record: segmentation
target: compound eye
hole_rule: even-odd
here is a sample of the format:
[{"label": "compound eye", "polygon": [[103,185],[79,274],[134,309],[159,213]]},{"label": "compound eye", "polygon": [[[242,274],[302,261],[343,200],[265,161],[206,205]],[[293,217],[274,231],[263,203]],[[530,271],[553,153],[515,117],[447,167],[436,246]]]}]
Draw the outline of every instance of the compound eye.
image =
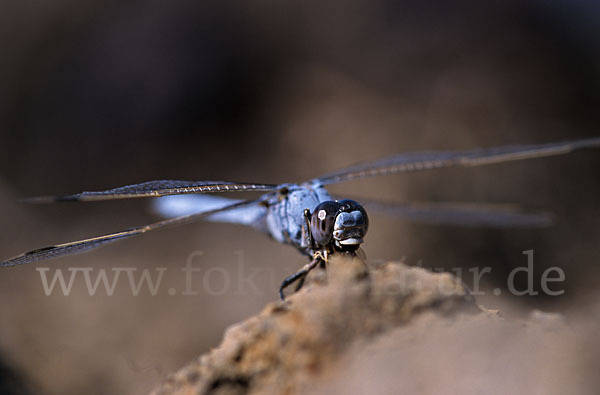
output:
[{"label": "compound eye", "polygon": [[325,246],[329,244],[333,237],[333,233],[336,215],[341,207],[339,203],[332,201],[321,202],[315,209],[311,217],[311,231],[313,239],[319,246]]},{"label": "compound eye", "polygon": [[364,230],[365,235],[369,225],[369,221],[368,216],[365,210],[362,205],[355,201],[348,199],[344,200],[340,200],[339,203],[344,211],[349,212],[353,212],[355,211],[360,212],[360,215],[356,216],[355,215],[356,225],[360,225]]}]

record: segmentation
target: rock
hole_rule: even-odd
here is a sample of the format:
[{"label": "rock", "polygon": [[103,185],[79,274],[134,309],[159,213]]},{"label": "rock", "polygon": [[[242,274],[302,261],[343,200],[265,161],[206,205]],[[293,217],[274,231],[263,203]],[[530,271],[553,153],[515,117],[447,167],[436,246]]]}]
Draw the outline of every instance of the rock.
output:
[{"label": "rock", "polygon": [[373,264],[370,268],[357,258],[333,257],[328,264],[327,272],[318,268],[310,274],[303,288],[282,302],[273,302],[257,315],[228,329],[220,346],[204,355],[169,378],[153,394],[259,394],[306,393],[314,391],[323,378],[335,374],[336,366],[349,349],[358,355],[384,334],[405,326],[423,313],[433,314],[440,320],[461,315],[470,316],[482,312],[461,282],[449,273],[436,273],[398,263]]},{"label": "rock", "polygon": [[154,395],[173,394],[407,394],[431,393],[452,394],[562,394],[566,393],[597,394],[598,378],[597,325],[570,326],[562,315],[533,311],[525,322],[503,319],[499,312],[481,308],[458,279],[447,273],[436,273],[398,263],[370,264],[368,268],[361,260],[337,257],[328,262],[328,271],[316,270],[311,273],[304,288],[283,302],[270,303],[261,313],[228,329],[220,346],[199,358],[173,375],[154,391]]}]

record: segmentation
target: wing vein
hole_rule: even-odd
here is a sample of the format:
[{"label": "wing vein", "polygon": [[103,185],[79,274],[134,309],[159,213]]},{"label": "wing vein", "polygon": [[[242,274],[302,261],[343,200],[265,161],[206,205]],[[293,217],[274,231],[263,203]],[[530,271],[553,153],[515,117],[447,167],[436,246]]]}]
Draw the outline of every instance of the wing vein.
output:
[{"label": "wing vein", "polygon": [[22,201],[29,203],[45,203],[69,201],[94,201],[164,196],[173,195],[227,192],[256,191],[272,191],[277,189],[277,185],[269,184],[245,183],[241,183],[218,181],[192,181],[170,180],[157,180],[114,188],[102,191],[88,191],[70,195],[54,196],[45,196],[23,199]]},{"label": "wing vein", "polygon": [[0,267],[7,267],[20,265],[57,257],[82,253],[99,247],[112,242],[135,236],[164,227],[181,225],[196,221],[211,215],[258,202],[260,199],[246,200],[229,205],[224,207],[202,212],[163,220],[147,225],[131,228],[127,230],[117,232],[72,242],[54,245],[33,250],[19,255],[7,260],[0,262]]},{"label": "wing vein", "polygon": [[457,166],[471,167],[485,165],[565,154],[579,149],[596,147],[600,147],[600,137],[570,141],[533,145],[511,146],[488,148],[482,148],[460,151],[449,151],[408,153],[400,154],[374,161],[355,165],[324,175],[312,181],[323,185],[332,184],[351,180],[383,175]]}]

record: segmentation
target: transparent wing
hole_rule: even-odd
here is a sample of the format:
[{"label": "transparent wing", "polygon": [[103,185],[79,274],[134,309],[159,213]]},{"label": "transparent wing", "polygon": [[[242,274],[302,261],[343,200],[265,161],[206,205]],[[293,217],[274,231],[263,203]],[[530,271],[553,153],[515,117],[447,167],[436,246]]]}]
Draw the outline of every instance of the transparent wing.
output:
[{"label": "transparent wing", "polygon": [[171,195],[226,192],[237,191],[272,191],[277,189],[277,185],[265,184],[243,183],[216,181],[192,181],[170,180],[158,180],[120,187],[103,191],[85,192],[70,195],[56,196],[46,196],[23,199],[22,201],[30,203],[48,203],[60,201],[91,201],[151,197],[157,197]]},{"label": "transparent wing", "polygon": [[189,223],[227,210],[239,208],[257,202],[257,200],[248,200],[232,204],[228,206],[193,214],[168,219],[147,225],[133,228],[123,231],[68,243],[51,246],[38,249],[25,253],[4,261],[0,262],[0,267],[4,267],[13,266],[30,263],[42,260],[55,258],[67,255],[72,255],[82,253],[119,240],[139,235],[150,231],[169,226],[174,226]]},{"label": "transparent wing", "polygon": [[383,215],[390,216],[413,222],[441,225],[449,225],[469,227],[516,228],[535,228],[551,226],[555,218],[551,213],[540,211],[527,211],[513,205],[497,204],[457,203],[396,203],[354,198],[362,204],[368,213],[378,213]]},{"label": "transparent wing", "polygon": [[[242,200],[228,198],[207,194],[197,194],[193,195],[178,195],[161,197],[152,200],[152,210],[158,214],[165,218],[169,218],[199,213],[224,207],[240,202]],[[214,222],[222,222],[240,224],[254,227],[260,230],[264,230],[262,218],[267,214],[267,207],[259,201],[255,201],[255,203],[236,208],[232,208],[225,211],[216,213],[204,218],[204,220]]]},{"label": "transparent wing", "polygon": [[600,138],[584,139],[564,142],[533,145],[510,146],[474,149],[462,151],[430,152],[400,154],[371,162],[359,164],[325,175],[314,180],[324,185],[336,183],[349,180],[403,172],[408,172],[455,166],[478,166],[511,161],[565,154],[578,149],[594,147],[600,147]]}]

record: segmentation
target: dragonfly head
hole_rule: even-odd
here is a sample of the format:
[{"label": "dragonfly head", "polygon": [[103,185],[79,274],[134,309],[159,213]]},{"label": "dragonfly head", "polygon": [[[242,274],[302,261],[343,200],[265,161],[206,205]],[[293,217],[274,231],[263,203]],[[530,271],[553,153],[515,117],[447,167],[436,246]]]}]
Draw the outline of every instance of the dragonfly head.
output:
[{"label": "dragonfly head", "polygon": [[324,247],[331,245],[338,251],[347,251],[351,252],[357,250],[363,241],[368,229],[368,217],[366,212],[360,204],[352,200],[341,200],[337,201],[326,201],[319,204],[314,210],[311,217],[311,231],[313,239],[319,246]]}]

